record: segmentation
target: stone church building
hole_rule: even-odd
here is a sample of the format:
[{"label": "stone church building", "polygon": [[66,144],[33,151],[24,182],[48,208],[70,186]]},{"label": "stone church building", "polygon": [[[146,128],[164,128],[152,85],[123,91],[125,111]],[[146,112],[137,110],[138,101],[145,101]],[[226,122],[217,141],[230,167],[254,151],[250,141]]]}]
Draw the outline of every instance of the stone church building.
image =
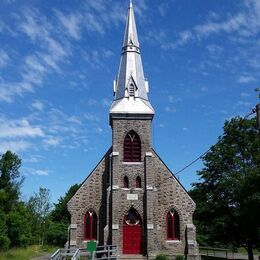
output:
[{"label": "stone church building", "polygon": [[132,1],[130,1],[119,69],[118,76],[114,84],[114,98],[109,112],[112,131],[112,146],[82,184],[76,193],[68,203],[68,209],[71,215],[70,233],[68,242],[69,246],[85,247],[87,241],[96,240],[99,245],[110,244],[117,246],[120,255],[137,255],[131,259],[137,259],[143,255],[150,259],[160,251],[172,257],[185,254],[188,259],[198,259],[198,246],[196,240],[196,233],[192,218],[195,208],[195,204],[179,181],[174,176],[152,147],[151,132],[152,122],[155,112],[148,98],[148,83],[145,79],[143,69]]}]

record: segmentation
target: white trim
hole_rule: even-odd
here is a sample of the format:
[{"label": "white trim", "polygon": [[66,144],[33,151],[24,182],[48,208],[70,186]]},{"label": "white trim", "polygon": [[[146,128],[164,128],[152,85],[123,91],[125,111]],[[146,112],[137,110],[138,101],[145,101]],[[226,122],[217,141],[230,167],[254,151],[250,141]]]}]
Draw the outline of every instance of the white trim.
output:
[{"label": "white trim", "polygon": [[143,162],[122,162],[123,165],[139,165],[143,164]]},{"label": "white trim", "polygon": [[70,227],[70,229],[76,229],[77,228],[77,224],[71,224]]},{"label": "white trim", "polygon": [[167,240],[164,242],[169,243],[181,243],[181,241],[179,240]]},{"label": "white trim", "polygon": [[145,156],[146,154],[146,157],[153,157],[153,156],[152,152],[146,152]]},{"label": "white trim", "polygon": [[118,230],[119,228],[119,224],[112,224],[112,229],[114,230]]}]

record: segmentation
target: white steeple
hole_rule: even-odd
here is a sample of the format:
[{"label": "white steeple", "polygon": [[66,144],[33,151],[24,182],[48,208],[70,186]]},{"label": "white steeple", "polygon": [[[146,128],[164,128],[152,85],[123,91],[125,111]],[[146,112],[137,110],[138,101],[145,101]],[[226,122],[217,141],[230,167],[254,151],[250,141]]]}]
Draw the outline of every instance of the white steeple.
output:
[{"label": "white steeple", "polygon": [[151,105],[148,99],[147,92],[148,94],[148,83],[145,79],[143,69],[137,32],[134,13],[132,0],[129,5],[127,20],[123,42],[121,58],[119,68],[118,76],[114,83],[114,100],[110,109],[110,115],[113,116],[113,114],[137,114],[154,115],[154,110]]}]

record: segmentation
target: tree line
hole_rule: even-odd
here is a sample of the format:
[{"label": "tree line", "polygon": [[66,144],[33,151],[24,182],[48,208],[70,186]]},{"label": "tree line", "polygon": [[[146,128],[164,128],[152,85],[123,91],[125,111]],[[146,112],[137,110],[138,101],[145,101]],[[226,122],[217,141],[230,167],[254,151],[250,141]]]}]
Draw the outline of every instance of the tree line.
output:
[{"label": "tree line", "polygon": [[20,191],[24,178],[20,173],[21,159],[15,154],[10,151],[8,151],[0,156],[0,250],[6,250],[10,247],[25,247],[31,244],[36,244],[45,245],[43,244],[55,245],[63,247],[67,239],[67,229],[70,222],[70,216],[67,210],[66,204],[77,190],[79,186],[77,184],[72,186],[64,196],[59,199],[57,203],[53,205],[50,201],[50,190],[41,187],[38,192],[31,196],[27,201],[23,201],[20,199],[21,191]]}]

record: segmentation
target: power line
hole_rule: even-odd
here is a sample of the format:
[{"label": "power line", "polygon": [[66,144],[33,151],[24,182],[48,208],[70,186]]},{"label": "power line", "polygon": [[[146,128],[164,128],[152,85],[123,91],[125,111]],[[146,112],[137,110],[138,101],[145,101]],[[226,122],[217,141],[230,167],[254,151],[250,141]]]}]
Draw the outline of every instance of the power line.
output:
[{"label": "power line", "polygon": [[[181,169],[175,173],[171,174],[173,175],[169,177],[164,179],[163,181],[165,181],[173,177],[174,176],[178,177],[176,176],[178,175],[179,177],[179,174],[186,170],[188,168],[195,163],[204,157],[211,149],[211,146],[210,148],[194,160]],[[249,114],[245,115],[243,118],[245,119],[252,115],[252,114],[256,113],[256,108],[252,108]],[[156,186],[158,186],[163,182],[158,182]],[[217,145],[221,140],[220,138],[215,145]]]}]

